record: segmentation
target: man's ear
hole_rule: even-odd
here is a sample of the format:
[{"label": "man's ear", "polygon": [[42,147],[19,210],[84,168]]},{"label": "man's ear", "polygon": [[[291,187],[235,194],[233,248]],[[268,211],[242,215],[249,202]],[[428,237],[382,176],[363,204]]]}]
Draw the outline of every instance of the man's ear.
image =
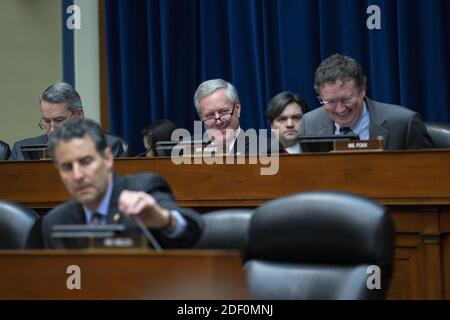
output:
[{"label": "man's ear", "polygon": [[78,110],[74,112],[75,116],[75,118],[84,118],[84,113],[83,109],[78,109]]},{"label": "man's ear", "polygon": [[237,109],[237,114],[239,119],[240,118],[241,106],[239,101],[237,102],[236,103],[235,109]]}]

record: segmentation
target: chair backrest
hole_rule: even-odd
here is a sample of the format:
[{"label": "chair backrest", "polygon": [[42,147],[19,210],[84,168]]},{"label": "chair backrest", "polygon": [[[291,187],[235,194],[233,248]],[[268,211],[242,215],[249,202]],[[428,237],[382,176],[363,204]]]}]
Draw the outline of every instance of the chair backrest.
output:
[{"label": "chair backrest", "polygon": [[250,291],[253,298],[260,299],[381,299],[385,298],[392,272],[394,245],[394,226],[389,214],[385,208],[370,200],[353,194],[336,192],[321,192],[317,191],[294,195],[271,201],[259,207],[252,216],[249,227],[248,243],[245,255],[245,270]]},{"label": "chair backrest", "polygon": [[0,141],[0,160],[8,160],[9,157],[11,152],[10,149],[9,145],[1,140]]},{"label": "chair backrest", "polygon": [[36,248],[42,247],[42,237],[40,219],[38,215],[32,210],[14,202],[0,200],[0,249],[13,249]]},{"label": "chair backrest", "polygon": [[226,249],[245,250],[249,223],[253,210],[247,209],[225,209],[203,214],[202,217],[205,223],[205,227],[201,236],[194,247],[198,249]]},{"label": "chair backrest", "polygon": [[130,153],[129,147],[129,143],[124,139],[120,137],[117,138],[121,141],[122,147],[124,151],[124,156],[127,157],[131,156]]},{"label": "chair backrest", "polygon": [[427,130],[431,137],[434,143],[436,148],[450,148],[450,123],[429,122],[425,122],[425,127],[426,125]]}]

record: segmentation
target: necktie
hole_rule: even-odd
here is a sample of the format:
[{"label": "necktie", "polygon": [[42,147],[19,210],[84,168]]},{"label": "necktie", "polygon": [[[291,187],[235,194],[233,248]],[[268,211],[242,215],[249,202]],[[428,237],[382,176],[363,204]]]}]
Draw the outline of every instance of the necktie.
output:
[{"label": "necktie", "polygon": [[344,135],[350,134],[354,133],[353,132],[350,127],[340,127],[339,129],[340,133]]},{"label": "necktie", "polygon": [[100,213],[96,212],[94,212],[91,217],[90,224],[93,225],[99,225],[101,221],[102,216],[101,215]]},{"label": "necktie", "polygon": [[352,131],[350,127],[340,127],[339,130],[342,135],[356,136],[356,139],[360,139],[359,136],[360,135],[357,135]]}]

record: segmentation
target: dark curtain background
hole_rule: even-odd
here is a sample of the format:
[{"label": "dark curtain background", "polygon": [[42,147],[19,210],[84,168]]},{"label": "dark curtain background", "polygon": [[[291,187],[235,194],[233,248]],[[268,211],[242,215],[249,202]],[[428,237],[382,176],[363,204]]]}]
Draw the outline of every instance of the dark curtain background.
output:
[{"label": "dark curtain background", "polygon": [[[161,118],[167,118],[192,131],[194,120],[198,120],[192,99],[196,87],[205,79],[222,78],[234,84],[238,91],[242,103],[241,124],[243,128],[267,128],[265,109],[272,96],[283,90],[293,91],[305,96],[311,109],[319,106],[312,86],[314,71],[323,59],[336,52],[352,56],[362,64],[368,79],[368,96],[378,101],[400,104],[418,112],[427,121],[449,121],[450,1],[445,0],[183,0],[106,0],[105,6],[108,65],[110,126],[112,132],[128,139],[135,153],[143,151],[140,129],[149,123]],[[378,5],[381,10],[381,30],[369,30],[365,24],[370,14],[366,13],[368,5]]]}]

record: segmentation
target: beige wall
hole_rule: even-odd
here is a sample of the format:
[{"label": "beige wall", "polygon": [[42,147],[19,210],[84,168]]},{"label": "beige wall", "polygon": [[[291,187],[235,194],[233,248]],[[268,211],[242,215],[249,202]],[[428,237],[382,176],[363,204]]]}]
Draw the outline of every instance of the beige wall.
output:
[{"label": "beige wall", "polygon": [[38,135],[42,133],[37,126],[40,117],[38,101],[39,96],[48,85],[62,78],[62,47],[60,22],[61,16],[61,0],[0,0],[0,134],[0,138],[11,145],[17,140]]}]

